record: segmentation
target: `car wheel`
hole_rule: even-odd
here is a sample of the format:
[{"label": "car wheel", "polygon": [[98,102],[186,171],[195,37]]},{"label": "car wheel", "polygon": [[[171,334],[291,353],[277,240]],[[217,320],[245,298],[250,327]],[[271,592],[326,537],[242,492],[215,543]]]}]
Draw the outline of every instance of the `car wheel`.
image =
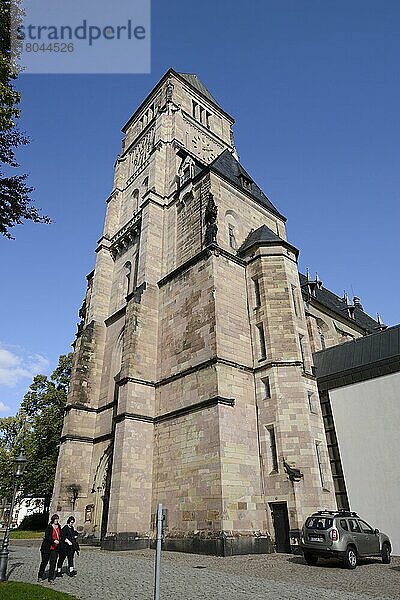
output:
[{"label": "car wheel", "polygon": [[348,547],[345,554],[344,561],[344,566],[349,569],[355,569],[357,565],[357,555],[356,551],[354,547]]},{"label": "car wheel", "polygon": [[389,564],[391,560],[390,550],[390,546],[386,543],[384,545],[383,543],[381,554],[382,559],[382,563],[387,564]]},{"label": "car wheel", "polygon": [[318,558],[318,557],[308,552],[304,552],[304,558],[307,564],[313,566],[317,564]]}]

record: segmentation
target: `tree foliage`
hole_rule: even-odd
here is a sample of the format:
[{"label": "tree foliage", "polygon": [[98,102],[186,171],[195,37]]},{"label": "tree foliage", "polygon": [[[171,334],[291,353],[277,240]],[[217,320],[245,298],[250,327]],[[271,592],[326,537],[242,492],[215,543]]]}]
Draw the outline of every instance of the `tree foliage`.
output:
[{"label": "tree foliage", "polygon": [[16,149],[29,143],[28,138],[17,127],[16,122],[20,116],[20,93],[14,89],[17,69],[11,50],[11,40],[10,36],[11,26],[11,9],[13,13],[13,24],[18,23],[21,18],[21,10],[17,0],[1,0],[0,7],[0,234],[8,238],[13,239],[9,231],[17,224],[21,224],[25,219],[35,222],[49,223],[50,219],[46,216],[41,215],[38,210],[32,203],[31,196],[32,188],[27,185],[27,174],[14,174],[14,169],[19,167],[15,154]]},{"label": "tree foliage", "polygon": [[72,363],[72,353],[60,356],[58,365],[50,378],[44,375],[35,376],[16,416],[0,419],[0,497],[11,497],[13,482],[13,461],[23,447],[27,458],[27,465],[20,486],[21,496],[32,496],[45,498],[45,510],[48,508],[52,492],[57,461],[58,451]]}]

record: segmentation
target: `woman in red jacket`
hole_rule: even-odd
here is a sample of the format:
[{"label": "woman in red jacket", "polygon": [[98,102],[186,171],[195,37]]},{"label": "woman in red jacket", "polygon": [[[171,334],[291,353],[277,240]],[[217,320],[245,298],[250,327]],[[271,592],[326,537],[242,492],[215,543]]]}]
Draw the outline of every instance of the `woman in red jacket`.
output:
[{"label": "woman in red jacket", "polygon": [[40,549],[42,558],[38,573],[38,581],[45,579],[43,576],[47,565],[49,563],[49,568],[48,579],[49,583],[54,582],[55,576],[55,571],[58,553],[58,547],[61,536],[61,529],[59,523],[59,515],[55,514],[51,517],[49,525],[46,528],[42,544]]}]

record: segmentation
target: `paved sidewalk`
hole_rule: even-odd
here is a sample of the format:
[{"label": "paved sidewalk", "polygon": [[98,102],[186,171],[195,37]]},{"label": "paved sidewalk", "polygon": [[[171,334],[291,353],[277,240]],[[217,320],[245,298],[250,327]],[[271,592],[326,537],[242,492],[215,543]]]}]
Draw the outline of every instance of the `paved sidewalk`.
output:
[{"label": "paved sidewalk", "polygon": [[[391,600],[400,598],[400,559],[395,557],[390,565],[384,565],[378,560],[365,561],[353,571],[343,569],[338,562],[321,561],[321,566],[313,567],[306,565],[302,557],[281,554],[240,556],[226,558],[163,552],[161,564],[161,600],[371,600]],[[153,600],[154,552],[150,550],[129,552],[108,552],[84,547],[76,562],[78,574],[74,579],[64,575],[62,579],[57,579],[53,588],[73,594],[82,600]],[[12,547],[9,564],[11,570],[10,579],[35,582],[40,557],[38,547],[17,545]]]}]

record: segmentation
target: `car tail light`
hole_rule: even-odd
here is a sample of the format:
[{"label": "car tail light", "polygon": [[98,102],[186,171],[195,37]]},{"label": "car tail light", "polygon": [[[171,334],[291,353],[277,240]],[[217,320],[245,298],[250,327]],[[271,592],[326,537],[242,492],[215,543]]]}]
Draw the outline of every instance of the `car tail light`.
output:
[{"label": "car tail light", "polygon": [[339,535],[338,530],[334,528],[330,532],[330,536],[333,542],[334,541],[338,541],[339,537]]}]

